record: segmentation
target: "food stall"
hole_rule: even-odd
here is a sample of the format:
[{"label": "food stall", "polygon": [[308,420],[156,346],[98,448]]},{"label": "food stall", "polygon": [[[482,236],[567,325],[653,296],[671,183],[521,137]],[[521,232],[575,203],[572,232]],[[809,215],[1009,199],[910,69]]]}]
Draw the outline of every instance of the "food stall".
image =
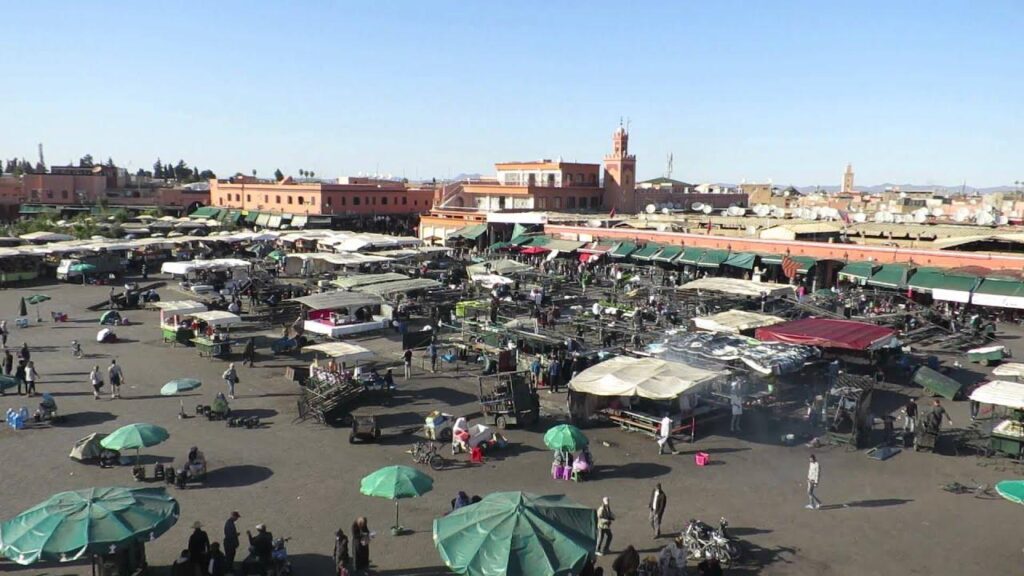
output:
[{"label": "food stall", "polygon": [[617,356],[590,367],[576,375],[569,383],[569,410],[572,421],[583,423],[595,417],[616,423],[623,429],[656,435],[664,412],[671,413],[673,421],[672,434],[686,433],[693,440],[698,420],[718,410],[718,406],[701,402],[699,392],[729,373],[707,370],[683,363],[650,358],[638,358],[626,356]]},{"label": "food stall", "polygon": [[975,389],[970,396],[970,400],[981,403],[1004,407],[1009,409],[1009,416],[998,423],[992,429],[989,436],[989,446],[992,451],[1010,456],[1019,460],[1024,454],[1024,384],[1016,382],[1002,381],[991,381]]},{"label": "food stall", "polygon": [[783,319],[776,316],[740,310],[729,310],[708,316],[696,317],[692,321],[696,329],[712,332],[738,334],[745,333],[764,327],[782,323]]},{"label": "food stall", "polygon": [[199,302],[188,300],[181,301],[166,301],[156,302],[152,305],[160,311],[160,324],[164,343],[168,343],[188,345],[191,339],[195,336],[190,326],[183,326],[181,320],[188,315],[207,311],[207,307]]},{"label": "food stall", "polygon": [[229,312],[218,310],[203,311],[187,315],[208,326],[207,334],[196,334],[191,340],[201,356],[222,358],[230,354],[233,343],[228,334],[231,326],[241,323],[241,318],[237,315]]},{"label": "food stall", "polygon": [[303,316],[304,320],[303,327],[306,332],[317,334],[333,338],[379,330],[390,326],[390,319],[379,314],[382,300],[379,296],[345,291],[332,291],[290,299],[304,306]]}]

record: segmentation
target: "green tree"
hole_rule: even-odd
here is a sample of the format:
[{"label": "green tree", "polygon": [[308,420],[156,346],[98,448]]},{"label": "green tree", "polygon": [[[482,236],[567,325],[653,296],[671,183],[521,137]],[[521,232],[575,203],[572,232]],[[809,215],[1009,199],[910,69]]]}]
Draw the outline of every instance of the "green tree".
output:
[{"label": "green tree", "polygon": [[315,172],[310,171],[308,174],[310,178],[315,178]]},{"label": "green tree", "polygon": [[113,158],[108,156],[108,158],[106,162],[106,166],[109,168],[114,168],[116,167],[112,159]]},{"label": "green tree", "polygon": [[175,179],[174,165],[167,163],[164,167],[164,178],[171,179]]},{"label": "green tree", "polygon": [[256,169],[252,169],[251,173],[253,178],[256,178],[257,174],[257,170]]},{"label": "green tree", "polygon": [[182,158],[173,169],[174,177],[177,181],[186,181],[191,174],[191,170],[184,161]]},{"label": "green tree", "polygon": [[91,154],[87,154],[79,160],[79,167],[94,167],[94,162],[93,158]]},{"label": "green tree", "polygon": [[153,167],[153,177],[159,179],[164,177],[163,169],[163,165],[159,157],[158,157],[156,161],[154,162]]},{"label": "green tree", "polygon": [[204,181],[212,179],[216,179],[216,175],[213,171],[206,169],[208,170],[203,170],[200,174],[200,179]]},{"label": "green tree", "polygon": [[276,169],[274,173],[275,180],[279,182],[284,180],[284,175],[281,171],[280,169]]}]

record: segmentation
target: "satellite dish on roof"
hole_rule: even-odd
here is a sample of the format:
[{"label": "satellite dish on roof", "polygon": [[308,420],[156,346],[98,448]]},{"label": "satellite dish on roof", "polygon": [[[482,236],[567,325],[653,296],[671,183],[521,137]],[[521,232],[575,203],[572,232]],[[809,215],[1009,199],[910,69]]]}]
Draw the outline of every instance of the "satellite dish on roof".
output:
[{"label": "satellite dish on roof", "polygon": [[654,204],[648,204],[645,208],[645,212],[648,214],[653,214],[655,213],[657,208]]},{"label": "satellite dish on roof", "polygon": [[965,208],[958,209],[953,218],[955,222],[961,223],[967,220],[971,213]]},{"label": "satellite dish on roof", "polygon": [[927,213],[922,213],[919,211],[915,211],[913,218],[916,223],[922,224],[926,222],[928,217]]},{"label": "satellite dish on roof", "polygon": [[894,216],[893,214],[894,222],[897,223],[904,223],[906,218],[905,215],[901,214],[895,214]]},{"label": "satellite dish on roof", "polygon": [[785,210],[781,207],[773,206],[771,209],[771,216],[774,218],[785,218],[786,214]]},{"label": "satellite dish on roof", "polygon": [[667,207],[663,207],[661,211],[662,211],[662,214],[667,215],[669,215],[671,212],[669,208]]},{"label": "satellite dish on roof", "polygon": [[944,216],[944,210],[941,206],[937,206],[931,209],[931,215],[935,217],[940,217]]},{"label": "satellite dish on roof", "polygon": [[854,214],[853,215],[852,219],[856,222],[858,223],[862,223],[866,222],[867,218],[866,214],[862,212],[858,212]]},{"label": "satellite dish on roof", "polygon": [[753,212],[760,217],[764,217],[768,216],[771,212],[771,207],[762,204],[758,204],[753,208]]},{"label": "satellite dish on roof", "polygon": [[701,202],[695,202],[691,205],[691,209],[695,211],[702,211],[705,205]]},{"label": "satellite dish on roof", "polygon": [[977,213],[975,220],[978,225],[990,225],[995,222],[995,218],[990,212],[986,211],[982,211]]},{"label": "satellite dish on roof", "polygon": [[713,207],[709,205],[704,205],[701,209],[703,213],[708,215],[712,213],[713,211]]}]

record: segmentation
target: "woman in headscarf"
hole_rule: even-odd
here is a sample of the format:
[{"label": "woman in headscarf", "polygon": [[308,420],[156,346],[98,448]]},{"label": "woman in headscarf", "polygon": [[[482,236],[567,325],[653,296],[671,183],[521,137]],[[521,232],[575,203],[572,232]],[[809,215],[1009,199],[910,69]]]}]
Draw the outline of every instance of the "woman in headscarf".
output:
[{"label": "woman in headscarf", "polygon": [[369,555],[369,547],[371,534],[365,517],[358,517],[352,526],[352,546],[354,562],[354,568],[356,572],[363,572],[368,570],[370,564]]},{"label": "woman in headscarf", "polygon": [[343,569],[347,570],[350,565],[351,559],[349,548],[350,543],[348,536],[344,533],[343,529],[339,528],[336,533],[335,546],[333,555],[336,567],[336,573],[341,574]]}]

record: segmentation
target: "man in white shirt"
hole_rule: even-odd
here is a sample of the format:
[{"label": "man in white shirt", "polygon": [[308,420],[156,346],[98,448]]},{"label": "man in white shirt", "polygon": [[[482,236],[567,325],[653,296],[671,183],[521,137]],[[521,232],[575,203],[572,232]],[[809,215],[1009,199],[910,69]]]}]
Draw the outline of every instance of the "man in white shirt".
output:
[{"label": "man in white shirt", "polygon": [[677,455],[680,453],[674,449],[674,447],[671,435],[672,425],[672,418],[666,413],[661,422],[659,428],[657,442],[659,446],[659,455],[663,455],[666,446],[672,455]]},{"label": "man in white shirt", "polygon": [[808,482],[807,491],[809,502],[804,508],[816,510],[820,508],[821,503],[814,493],[818,485],[820,477],[820,467],[815,455],[811,454],[809,458],[809,464],[807,480]]}]

